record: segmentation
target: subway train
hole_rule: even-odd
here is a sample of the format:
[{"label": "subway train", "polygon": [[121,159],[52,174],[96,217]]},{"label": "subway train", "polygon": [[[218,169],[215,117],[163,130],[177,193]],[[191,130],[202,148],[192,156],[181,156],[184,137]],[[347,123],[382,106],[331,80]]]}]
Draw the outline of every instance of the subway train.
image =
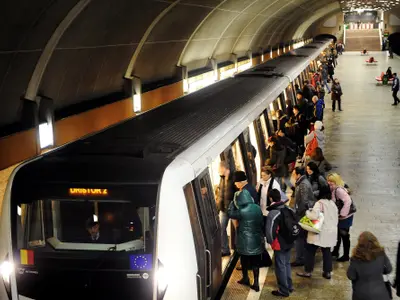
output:
[{"label": "subway train", "polygon": [[[215,199],[219,181],[218,166],[222,160],[233,170],[245,170],[250,182],[256,183],[259,178],[259,171],[267,155],[266,142],[276,126],[275,111],[286,108],[286,100],[295,101],[294,84],[302,84],[319,62],[320,57],[331,41],[321,39],[229,78],[92,135],[66,145],[19,165],[10,176],[2,207],[0,235],[0,299],[117,299],[163,300],[190,299],[218,299],[226,286],[239,256],[233,251],[231,256],[221,258],[221,228]],[[234,245],[234,226],[228,226],[229,242]]]}]

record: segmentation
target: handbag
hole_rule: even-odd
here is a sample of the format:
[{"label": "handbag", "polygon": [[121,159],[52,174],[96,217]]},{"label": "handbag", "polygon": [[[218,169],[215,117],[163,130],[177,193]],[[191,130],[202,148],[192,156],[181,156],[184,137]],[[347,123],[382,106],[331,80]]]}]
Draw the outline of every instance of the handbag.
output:
[{"label": "handbag", "polygon": [[[304,230],[315,233],[320,233],[324,222],[324,216],[322,208],[320,212],[317,219],[316,220],[312,220],[306,216],[302,217],[300,221],[299,220],[299,224]],[[321,209],[322,207],[321,203],[320,202]]]},{"label": "handbag", "polygon": [[272,260],[268,252],[264,246],[264,250],[262,254],[261,255],[261,265],[259,266],[264,267],[268,267],[272,266]]},{"label": "handbag", "polygon": [[307,147],[305,153],[306,156],[311,156],[314,150],[318,147],[318,143],[315,131],[314,134],[314,136],[310,143],[307,144]]}]

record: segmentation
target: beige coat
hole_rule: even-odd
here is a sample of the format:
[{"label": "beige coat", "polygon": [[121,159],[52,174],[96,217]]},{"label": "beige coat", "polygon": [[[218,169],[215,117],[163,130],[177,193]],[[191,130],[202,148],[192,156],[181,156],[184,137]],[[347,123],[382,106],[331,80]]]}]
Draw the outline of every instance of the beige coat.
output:
[{"label": "beige coat", "polygon": [[306,212],[307,217],[315,221],[318,217],[321,210],[324,215],[324,221],[322,227],[321,232],[318,234],[312,232],[308,232],[307,243],[312,244],[325,248],[330,247],[334,247],[337,242],[338,218],[338,210],[336,204],[331,200],[321,199],[315,203],[313,209]]}]

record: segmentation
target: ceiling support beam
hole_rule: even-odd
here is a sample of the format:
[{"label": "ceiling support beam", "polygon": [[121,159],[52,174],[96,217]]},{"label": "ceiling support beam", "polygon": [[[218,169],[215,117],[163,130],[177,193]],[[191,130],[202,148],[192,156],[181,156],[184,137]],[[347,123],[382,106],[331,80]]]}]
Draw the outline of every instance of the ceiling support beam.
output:
[{"label": "ceiling support beam", "polygon": [[125,78],[131,79],[133,75],[136,62],[146,41],[155,27],[163,17],[177,5],[181,0],[176,0],[163,10],[153,21],[149,26],[140,41],[131,59],[125,74]]},{"label": "ceiling support beam", "polygon": [[71,9],[67,15],[58,26],[53,33],[46,45],[36,65],[35,69],[29,82],[25,96],[25,99],[32,101],[35,101],[41,82],[43,76],[49,62],[62,36],[72,23],[86,7],[90,4],[91,0],[81,0]]}]

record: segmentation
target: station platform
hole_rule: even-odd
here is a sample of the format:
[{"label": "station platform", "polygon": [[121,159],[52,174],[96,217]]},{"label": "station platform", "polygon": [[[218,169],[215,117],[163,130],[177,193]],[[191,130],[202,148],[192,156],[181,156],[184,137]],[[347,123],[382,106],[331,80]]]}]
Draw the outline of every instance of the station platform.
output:
[{"label": "station platform", "polygon": [[[351,231],[351,247],[355,246],[359,234],[366,230],[373,232],[385,248],[395,270],[397,247],[400,237],[400,110],[400,106],[392,106],[391,86],[377,86],[375,78],[391,66],[393,71],[400,73],[400,58],[389,59],[386,52],[370,52],[369,56],[373,56],[379,63],[375,66],[365,66],[365,57],[358,52],[344,52],[339,58],[334,77],[338,78],[343,89],[342,106],[343,111],[332,112],[330,94],[325,99],[326,106],[324,114],[324,121],[326,137],[325,156],[335,167],[334,171],[340,173],[353,192],[352,197],[358,208]],[[303,300],[337,299],[351,299],[352,290],[351,283],[345,275],[349,264],[335,262],[331,280],[327,280],[322,277],[322,258],[319,252],[316,259],[316,267],[311,279],[297,277],[295,273],[303,268],[292,268],[292,273],[295,291],[288,299]],[[236,283],[241,276],[240,271],[235,271],[221,299],[252,299],[279,299],[270,293],[277,288],[273,267],[260,269],[261,292],[257,293]],[[253,275],[249,271],[250,279]],[[392,281],[394,273],[390,276]]]}]

